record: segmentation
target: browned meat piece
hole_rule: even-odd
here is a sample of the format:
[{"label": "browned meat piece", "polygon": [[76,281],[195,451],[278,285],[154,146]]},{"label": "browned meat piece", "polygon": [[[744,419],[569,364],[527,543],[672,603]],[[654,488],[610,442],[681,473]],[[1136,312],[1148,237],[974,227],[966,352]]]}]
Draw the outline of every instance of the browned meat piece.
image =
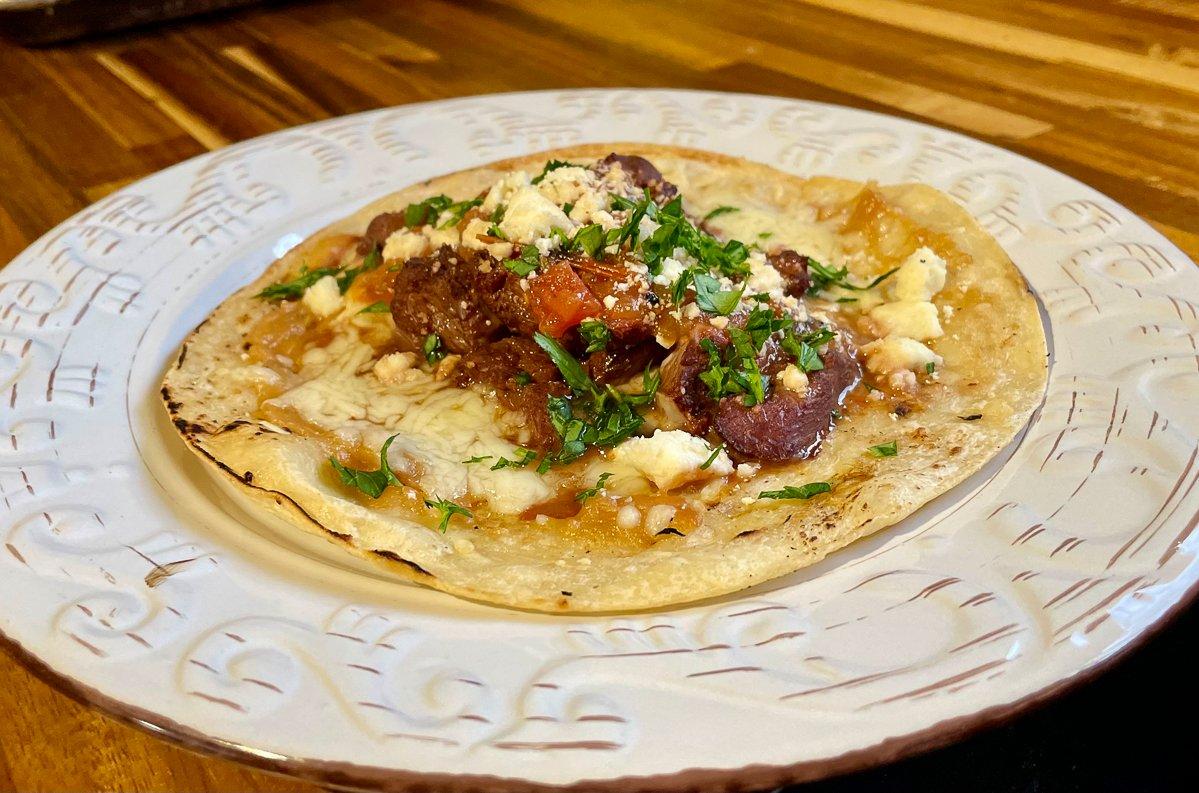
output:
[{"label": "browned meat piece", "polygon": [[637,186],[649,188],[652,195],[659,201],[673,198],[678,191],[675,185],[665,180],[660,171],[647,159],[634,155],[620,155],[612,152],[598,164],[597,170],[603,173],[614,164],[619,164]]},{"label": "browned meat piece", "polygon": [[358,253],[364,256],[377,247],[381,247],[390,235],[406,226],[404,212],[385,212],[372,219],[358,245]]},{"label": "browned meat piece", "polygon": [[709,355],[701,346],[701,340],[710,339],[719,350],[723,350],[730,342],[727,332],[710,325],[704,318],[691,323],[673,351],[663,362],[660,370],[661,380],[659,395],[670,400],[682,423],[682,428],[693,434],[703,435],[710,425],[712,411],[716,402],[709,395],[707,387],[698,377],[708,367]]},{"label": "browned meat piece", "polygon": [[454,370],[455,384],[460,387],[476,386],[495,394],[501,405],[510,411],[523,415],[530,438],[524,442],[527,447],[543,451],[552,451],[560,446],[560,440],[549,419],[547,403],[549,396],[565,396],[570,393],[557,368],[545,353],[530,338],[508,337],[487,345],[463,357]]},{"label": "browned meat piece", "polygon": [[612,344],[605,350],[592,353],[584,361],[588,373],[595,382],[602,384],[623,382],[644,371],[647,365],[661,356],[664,351],[655,341],[649,340],[627,347],[617,348]]},{"label": "browned meat piece", "polygon": [[830,345],[823,357],[824,369],[808,373],[809,385],[807,393],[803,396],[783,388],[775,388],[762,404],[747,408],[740,397],[727,397],[721,400],[715,412],[715,429],[731,450],[745,457],[766,461],[779,461],[810,458],[818,452],[820,443],[831,427],[833,413],[841,403],[846,393],[859,381],[861,372],[852,350],[841,346]]},{"label": "browned meat piece", "polygon": [[790,249],[785,249],[770,253],[767,257],[768,261],[782,276],[787,285],[786,290],[789,295],[802,298],[811,284],[808,268],[809,258]]},{"label": "browned meat piece", "polygon": [[482,301],[480,297],[497,288],[492,284],[503,281],[505,271],[497,266],[489,273],[480,272],[476,263],[465,259],[448,246],[443,246],[433,254],[408,260],[397,272],[391,306],[391,311],[396,327],[397,349],[420,352],[428,334],[438,334],[446,351],[457,353],[469,353],[506,332],[504,326]]},{"label": "browned meat piece", "polygon": [[521,286],[522,280],[519,276],[503,267],[502,263],[493,261],[493,269],[502,275],[494,289],[480,289],[478,299],[492,312],[499,322],[515,333],[530,337],[538,328],[538,321],[532,311],[530,292]]}]

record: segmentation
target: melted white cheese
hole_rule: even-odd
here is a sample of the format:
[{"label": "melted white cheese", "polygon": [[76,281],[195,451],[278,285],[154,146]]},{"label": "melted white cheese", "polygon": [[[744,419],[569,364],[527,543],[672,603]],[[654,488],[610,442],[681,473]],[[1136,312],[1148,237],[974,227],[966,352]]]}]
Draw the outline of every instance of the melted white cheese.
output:
[{"label": "melted white cheese", "polygon": [[[708,222],[709,227],[725,238],[737,239],[747,244],[757,243],[767,250],[777,247],[788,248],[826,264],[834,262],[839,258],[840,246],[833,228],[826,224],[818,223],[812,213],[779,213],[743,206],[738,211],[721,215]],[[728,203],[734,205],[738,202],[735,197],[729,197]]]},{"label": "melted white cheese", "polygon": [[495,408],[474,391],[454,388],[422,371],[406,368],[404,378],[384,384],[378,377],[356,375],[372,361],[372,348],[354,338],[340,337],[327,348],[329,354],[323,363],[300,370],[305,382],[268,402],[295,409],[310,422],[334,432],[350,442],[361,442],[369,448],[379,448],[390,435],[399,433],[390,450],[397,468],[412,468],[401,464],[405,455],[415,461],[422,472],[418,482],[425,492],[440,498],[458,499],[470,492],[498,512],[514,514],[552,496],[556,475],[539,476],[534,470],[510,468],[493,471],[484,463],[466,465],[463,461],[478,456],[517,458],[516,447],[496,433]]}]

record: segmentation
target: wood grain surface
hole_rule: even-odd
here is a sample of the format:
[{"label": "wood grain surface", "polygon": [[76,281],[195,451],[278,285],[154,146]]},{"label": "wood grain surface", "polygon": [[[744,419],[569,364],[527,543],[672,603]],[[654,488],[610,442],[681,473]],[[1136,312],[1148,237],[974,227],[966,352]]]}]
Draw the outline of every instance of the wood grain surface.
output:
[{"label": "wood grain surface", "polygon": [[[1020,152],[1091,184],[1139,213],[1190,255],[1199,260],[1199,5],[1175,0],[1044,1],[938,0],[808,0],[794,3],[730,0],[582,3],[566,0],[485,2],[281,2],[56,48],[28,50],[0,43],[0,262],[6,262],[54,225],[109,192],[178,161],[231,142],[309,121],[388,105],[498,91],[577,86],[671,86],[754,92],[829,101],[914,118],[961,131]],[[309,786],[196,756],[90,712],[48,688],[7,658],[0,658],[0,790],[314,790]]]}]

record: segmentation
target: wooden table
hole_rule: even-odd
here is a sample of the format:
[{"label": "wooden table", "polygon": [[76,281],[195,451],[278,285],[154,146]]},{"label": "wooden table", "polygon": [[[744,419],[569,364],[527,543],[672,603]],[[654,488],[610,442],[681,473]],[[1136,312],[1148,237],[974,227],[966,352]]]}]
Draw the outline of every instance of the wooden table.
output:
[{"label": "wooden table", "polygon": [[[284,3],[56,48],[30,51],[0,43],[0,261],[7,261],[57,222],[135,179],[207,150],[295,124],[387,105],[468,94],[567,86],[680,86],[766,93],[822,100],[907,116],[969,133],[1030,156],[1099,188],[1143,216],[1185,251],[1199,260],[1199,5],[1172,0],[1042,2],[813,0],[797,3],[720,0],[606,3],[603,10],[569,0],[521,0],[509,3],[355,1]],[[41,684],[14,663],[0,657],[0,790],[312,790],[307,786],[190,754],[86,710]],[[885,773],[835,783],[867,786],[888,778]],[[1162,686],[1150,661],[1150,665],[1140,686]],[[1176,627],[1156,642],[1181,644]],[[967,790],[979,788],[979,779],[957,776]],[[941,776],[935,763],[965,762],[931,759],[930,780]]]}]

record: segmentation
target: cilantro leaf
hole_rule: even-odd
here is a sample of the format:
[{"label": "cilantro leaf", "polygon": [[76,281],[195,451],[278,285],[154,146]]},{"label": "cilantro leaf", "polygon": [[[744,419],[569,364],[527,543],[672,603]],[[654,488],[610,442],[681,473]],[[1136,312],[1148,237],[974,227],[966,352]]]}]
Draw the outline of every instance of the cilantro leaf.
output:
[{"label": "cilantro leaf", "polygon": [[873,456],[878,458],[896,456],[898,453],[897,440],[892,440],[890,442],[869,447],[868,452]]},{"label": "cilantro leaf", "polygon": [[516,449],[518,457],[514,461],[501,456],[494,465],[491,466],[490,470],[499,470],[505,468],[522,468],[527,466],[538,455],[535,450],[519,447]]},{"label": "cilantro leaf", "polygon": [[584,502],[598,494],[605,486],[607,480],[614,475],[608,472],[604,472],[598,478],[595,486],[583,490],[576,494],[575,499],[580,502]]},{"label": "cilantro leaf", "polygon": [[602,321],[592,318],[588,318],[579,325],[579,334],[587,344],[584,352],[589,354],[595,352],[605,350],[611,339],[611,331]]},{"label": "cilantro leaf", "polygon": [[537,270],[540,265],[540,254],[537,248],[532,245],[523,245],[518,258],[506,260],[503,265],[520,277],[524,277]]},{"label": "cilantro leaf", "polygon": [[335,275],[339,272],[337,268],[319,268],[315,270],[308,270],[307,267],[302,267],[300,272],[294,280],[269,285],[254,296],[259,298],[275,301],[279,300],[300,298],[308,288],[327,275]]},{"label": "cilantro leaf", "polygon": [[930,361],[926,363],[925,368],[926,373],[930,375],[934,374],[936,370],[936,365],[934,361]]},{"label": "cilantro leaf", "polygon": [[711,454],[704,463],[700,465],[700,470],[707,470],[715,461],[721,452],[725,449],[725,443],[720,443],[712,450]]},{"label": "cilantro leaf", "polygon": [[739,289],[729,290],[720,290],[720,281],[706,273],[697,271],[692,275],[696,293],[696,304],[706,313],[726,316],[736,309],[747,284],[743,282]]},{"label": "cilantro leaf", "polygon": [[377,245],[364,258],[362,264],[357,267],[344,269],[337,273],[335,277],[341,294],[345,294],[358,276],[363,273],[376,269],[382,262],[382,256]]},{"label": "cilantro leaf", "polygon": [[804,373],[821,370],[825,367],[818,353],[818,348],[835,338],[835,333],[827,327],[823,327],[797,335],[790,331],[786,332],[782,340],[782,348],[795,359],[797,365]]},{"label": "cilantro leaf", "polygon": [[809,257],[808,265],[811,284],[808,290],[809,294],[815,294],[834,286],[853,291],[865,291],[871,289],[896,272],[899,268],[894,268],[880,275],[865,285],[856,285],[849,283],[848,278],[849,273],[848,268],[844,267],[833,269]]},{"label": "cilantro leaf", "polygon": [[719,348],[709,339],[700,340],[700,347],[708,354],[708,364],[698,377],[707,387],[710,398],[718,400],[726,396],[741,395],[745,406],[751,407],[765,401],[767,379],[761,372],[756,359],[757,349],[749,332],[739,328],[728,328],[731,344],[726,348],[723,362]]},{"label": "cilantro leaf", "polygon": [[541,172],[530,180],[531,184],[535,185],[540,184],[547,174],[552,171],[560,168],[573,166],[572,162],[550,159],[544,166]]},{"label": "cilantro leaf", "polygon": [[514,380],[518,387],[524,387],[532,383],[533,378],[530,373],[524,370],[520,370],[514,375]]},{"label": "cilantro leaf", "polygon": [[409,228],[415,228],[435,222],[442,211],[450,207],[453,203],[452,198],[442,194],[425,199],[420,202],[407,205],[403,211],[405,226]]},{"label": "cilantro leaf", "polygon": [[773,310],[765,306],[760,305],[754,307],[746,319],[745,330],[750,334],[752,343],[755,349],[761,349],[767,338],[778,331],[788,332],[794,327],[794,320],[789,316],[776,316]]},{"label": "cilantro leaf", "polygon": [[561,373],[569,386],[575,392],[581,394],[596,394],[596,385],[579,362],[555,340],[539,332],[534,332],[533,340],[544,350]]},{"label": "cilantro leaf", "polygon": [[692,283],[695,274],[692,269],[685,269],[671,287],[671,295],[672,301],[677,305],[681,305],[686,295],[687,289]]},{"label": "cilantro leaf", "polygon": [[351,468],[343,465],[333,457],[329,458],[331,465],[339,475],[342,483],[354,487],[374,499],[378,499],[389,485],[401,485],[400,480],[394,475],[387,458],[388,450],[398,434],[388,438],[380,449],[380,468],[375,471],[367,471]]},{"label": "cilantro leaf", "polygon": [[759,492],[758,498],[781,499],[795,499],[806,500],[820,494],[830,492],[832,488],[828,482],[813,482],[798,486],[787,486],[780,490]]},{"label": "cilantro leaf", "polygon": [[309,271],[305,265],[296,277],[290,281],[273,284],[268,286],[254,296],[271,301],[301,298],[307,289],[326,276],[333,276],[337,282],[340,293],[345,294],[358,275],[376,268],[382,263],[382,257],[378,247],[374,247],[364,258],[361,265],[351,268],[324,267]]},{"label": "cilantro leaf", "polygon": [[442,347],[442,341],[439,335],[431,333],[427,335],[422,346],[422,351],[426,361],[431,364],[439,362],[446,356],[446,352]]},{"label": "cilantro leaf", "polygon": [[447,229],[458,225],[469,210],[482,204],[482,198],[477,198],[451,204],[443,209],[440,214],[445,215],[446,219],[437,227],[440,229]]},{"label": "cilantro leaf", "polygon": [[717,207],[709,212],[703,217],[702,222],[706,223],[708,221],[720,216],[727,214],[739,212],[741,208],[725,205]]},{"label": "cilantro leaf", "polygon": [[425,499],[424,504],[428,507],[438,510],[441,517],[438,529],[443,534],[447,531],[450,520],[456,514],[461,515],[468,519],[473,519],[473,513],[468,509],[448,500],[435,498],[433,499]]},{"label": "cilantro leaf", "polygon": [[599,258],[602,254],[606,244],[605,233],[603,227],[597,224],[589,224],[579,229],[571,239],[569,245],[569,250],[580,249],[592,258]]}]

